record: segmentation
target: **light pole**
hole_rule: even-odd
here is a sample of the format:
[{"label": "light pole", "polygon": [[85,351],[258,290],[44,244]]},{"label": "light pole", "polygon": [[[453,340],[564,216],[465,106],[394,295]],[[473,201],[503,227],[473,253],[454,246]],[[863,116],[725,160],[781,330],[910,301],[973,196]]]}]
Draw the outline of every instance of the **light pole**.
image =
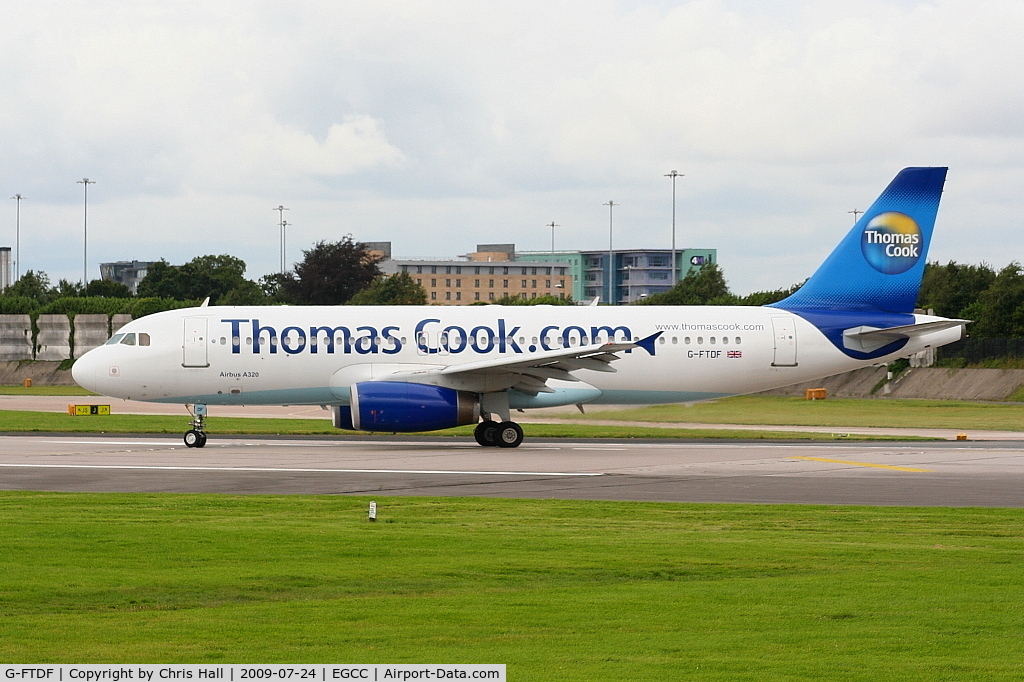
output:
[{"label": "light pole", "polygon": [[675,170],[673,170],[664,176],[672,178],[672,237],[671,258],[672,286],[674,287],[677,282],[676,247],[676,178],[684,176]]},{"label": "light pole", "polygon": [[614,274],[613,251],[613,208],[618,205],[614,201],[610,200],[603,205],[609,206],[609,238],[608,261],[608,300],[609,304],[616,304],[616,300],[613,296],[614,288]]},{"label": "light pole", "polygon": [[272,209],[279,212],[279,220],[280,236],[279,240],[280,246],[280,273],[284,275],[285,269],[285,229],[286,223],[283,217],[283,212],[289,209],[280,204],[279,206]]},{"label": "light pole", "polygon": [[291,224],[287,221],[281,221],[282,255],[281,272],[284,273],[286,266],[287,259],[286,254],[287,250],[286,241],[287,243],[286,235],[287,233],[286,228]]},{"label": "light pole", "polygon": [[854,225],[856,225],[858,219],[858,215],[864,213],[864,212],[857,209],[852,210],[847,212],[853,214],[854,218]]},{"label": "light pole", "polygon": [[10,198],[17,200],[16,227],[15,268],[15,282],[20,280],[20,203],[25,197],[19,193]]},{"label": "light pole", "polygon": [[88,188],[89,184],[95,184],[95,181],[91,181],[88,177],[81,180],[75,183],[84,185],[84,201],[83,224],[83,286],[88,286],[87,248],[87,220],[88,198]]},{"label": "light pole", "polygon": [[555,257],[555,228],[559,226],[553,221],[546,226],[551,227],[551,263],[549,285],[549,295],[554,296],[553,292],[555,271],[554,267]]}]

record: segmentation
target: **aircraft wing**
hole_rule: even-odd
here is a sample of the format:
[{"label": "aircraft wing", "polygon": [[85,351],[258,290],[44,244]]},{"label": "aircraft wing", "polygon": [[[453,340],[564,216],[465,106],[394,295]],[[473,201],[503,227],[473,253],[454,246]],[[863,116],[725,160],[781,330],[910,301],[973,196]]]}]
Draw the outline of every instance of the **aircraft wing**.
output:
[{"label": "aircraft wing", "polygon": [[618,353],[636,348],[643,348],[653,355],[655,341],[662,332],[657,333],[635,342],[612,342],[563,348],[526,354],[517,354],[426,369],[396,372],[385,379],[391,381],[398,380],[444,386],[461,390],[469,390],[484,393],[512,388],[528,395],[554,392],[547,384],[547,380],[581,381],[571,373],[583,369],[602,372],[616,372],[610,363],[620,358]]}]

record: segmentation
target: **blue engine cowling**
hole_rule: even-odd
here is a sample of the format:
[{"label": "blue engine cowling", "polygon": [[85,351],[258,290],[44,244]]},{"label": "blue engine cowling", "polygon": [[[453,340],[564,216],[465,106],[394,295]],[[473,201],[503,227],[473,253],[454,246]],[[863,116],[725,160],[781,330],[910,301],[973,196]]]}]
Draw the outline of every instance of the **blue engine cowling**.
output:
[{"label": "blue engine cowling", "polygon": [[396,432],[429,431],[476,423],[479,419],[479,400],[476,394],[443,387],[413,383],[376,381],[378,382],[360,382],[351,387],[349,406],[334,406],[334,427],[350,430]]}]

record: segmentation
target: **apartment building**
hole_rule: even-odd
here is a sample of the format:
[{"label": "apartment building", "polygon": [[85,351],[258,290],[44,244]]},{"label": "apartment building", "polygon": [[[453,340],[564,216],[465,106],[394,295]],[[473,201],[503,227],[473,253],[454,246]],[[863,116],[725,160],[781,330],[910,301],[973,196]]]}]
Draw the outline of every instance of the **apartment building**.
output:
[{"label": "apartment building", "polygon": [[406,273],[425,289],[429,304],[458,305],[493,302],[507,296],[527,300],[549,295],[565,299],[573,294],[574,279],[572,275],[572,264],[569,260],[553,261],[521,260],[516,255],[514,244],[480,244],[475,252],[463,255],[457,259],[386,259],[379,264],[385,274]]}]

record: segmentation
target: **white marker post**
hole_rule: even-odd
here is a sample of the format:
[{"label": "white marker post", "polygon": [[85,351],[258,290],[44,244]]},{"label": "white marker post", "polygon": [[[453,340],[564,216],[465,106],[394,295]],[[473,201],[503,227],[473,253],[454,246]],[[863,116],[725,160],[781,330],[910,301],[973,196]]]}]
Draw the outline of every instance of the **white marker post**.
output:
[{"label": "white marker post", "polygon": [[375,501],[370,501],[369,506],[368,517],[370,522],[376,522],[377,507]]}]

